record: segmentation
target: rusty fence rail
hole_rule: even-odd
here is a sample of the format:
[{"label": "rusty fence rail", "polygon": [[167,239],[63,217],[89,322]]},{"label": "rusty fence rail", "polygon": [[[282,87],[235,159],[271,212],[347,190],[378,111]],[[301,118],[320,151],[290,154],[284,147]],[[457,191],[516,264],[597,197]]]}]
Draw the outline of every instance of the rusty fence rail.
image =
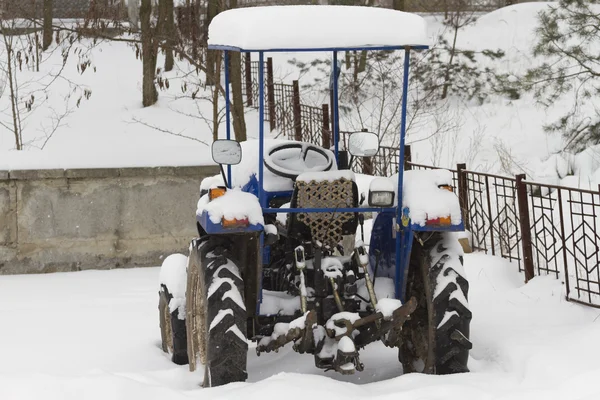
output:
[{"label": "rusty fence rail", "polygon": [[[320,107],[309,106],[301,103],[299,83],[296,79],[291,85],[283,83],[275,83],[274,79],[272,58],[268,57],[263,66],[265,73],[265,88],[264,119],[269,122],[270,131],[279,130],[278,137],[314,143],[329,148],[332,142],[329,113],[329,107],[326,103]],[[250,53],[246,53],[242,67],[242,75],[245,81],[242,87],[242,93],[246,100],[246,105],[258,109],[259,105],[259,81],[258,77],[261,64],[257,61],[252,61]]]}]

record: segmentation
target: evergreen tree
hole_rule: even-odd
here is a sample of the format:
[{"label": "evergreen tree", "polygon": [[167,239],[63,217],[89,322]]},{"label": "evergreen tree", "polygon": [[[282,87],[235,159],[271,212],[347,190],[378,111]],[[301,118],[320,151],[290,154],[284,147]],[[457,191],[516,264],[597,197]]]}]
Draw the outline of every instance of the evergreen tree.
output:
[{"label": "evergreen tree", "polygon": [[524,89],[533,92],[538,102],[548,107],[563,96],[574,96],[574,106],[552,124],[545,127],[548,132],[561,132],[566,138],[566,149],[577,152],[584,150],[588,146],[600,143],[600,113],[594,101],[600,94],[600,0],[560,0],[557,5],[551,5],[539,15],[539,25],[536,30],[537,43],[534,48],[534,55],[546,59],[541,65],[528,71],[524,80]]}]

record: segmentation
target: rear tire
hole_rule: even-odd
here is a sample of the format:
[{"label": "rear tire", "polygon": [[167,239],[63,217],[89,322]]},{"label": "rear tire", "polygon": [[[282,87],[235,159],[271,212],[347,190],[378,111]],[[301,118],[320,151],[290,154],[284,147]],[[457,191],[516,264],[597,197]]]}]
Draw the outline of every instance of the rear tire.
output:
[{"label": "rear tire", "polygon": [[462,251],[458,242],[452,234],[436,232],[422,245],[415,239],[411,255],[408,277],[406,298],[413,296],[418,300],[418,307],[405,324],[402,331],[402,344],[398,354],[405,373],[420,372],[439,375],[465,372],[469,372],[467,365],[469,351],[472,346],[469,340],[470,323],[472,315],[468,307],[468,283],[464,275]]},{"label": "rear tire", "polygon": [[246,338],[246,310],[244,300],[244,284],[238,262],[232,258],[233,244],[224,236],[207,236],[192,243],[188,269],[187,301],[188,355],[190,362],[190,370],[195,371],[198,361],[206,366],[203,387],[212,387],[247,380],[246,372],[248,345]]},{"label": "rear tire", "polygon": [[169,304],[173,297],[170,293],[166,285],[162,284],[159,293],[159,322],[161,333],[162,351],[172,354],[172,361],[178,365],[183,365],[188,364],[186,330],[186,321],[179,318],[179,308],[170,313]]}]

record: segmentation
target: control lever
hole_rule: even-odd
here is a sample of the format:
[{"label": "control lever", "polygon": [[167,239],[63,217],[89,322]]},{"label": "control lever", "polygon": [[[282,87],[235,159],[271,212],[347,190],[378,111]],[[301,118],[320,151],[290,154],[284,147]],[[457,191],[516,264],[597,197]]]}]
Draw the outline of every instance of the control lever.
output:
[{"label": "control lever", "polygon": [[306,268],[305,252],[303,246],[297,246],[294,251],[294,259],[296,268],[299,272],[300,278],[301,310],[304,315],[307,310],[307,291],[306,289],[304,272]]},{"label": "control lever", "polygon": [[[364,242],[364,223],[365,217],[364,219],[364,214],[360,213],[358,216],[358,221],[360,225],[361,239],[362,242]],[[364,197],[364,194],[363,195]]]},{"label": "control lever", "polygon": [[360,245],[355,248],[353,255],[355,264],[359,266],[363,271],[365,275],[365,280],[370,299],[371,304],[374,311],[376,308],[377,300],[376,295],[374,289],[373,283],[369,274],[368,267],[368,253],[367,253],[364,245]]}]

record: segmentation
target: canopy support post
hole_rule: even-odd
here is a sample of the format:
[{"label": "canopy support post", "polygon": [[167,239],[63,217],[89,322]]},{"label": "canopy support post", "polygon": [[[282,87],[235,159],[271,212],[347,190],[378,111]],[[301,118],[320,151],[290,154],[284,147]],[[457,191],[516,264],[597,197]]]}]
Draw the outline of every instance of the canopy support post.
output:
[{"label": "canopy support post", "polygon": [[[230,80],[229,55],[229,51],[224,51],[224,56],[225,84],[225,91],[226,125],[226,139],[231,141],[231,125],[230,116],[231,112],[230,107]],[[232,187],[232,174],[231,165],[227,165],[227,183],[230,189]]]},{"label": "canopy support post", "polygon": [[401,280],[399,274],[403,267],[407,265],[402,266],[403,257],[401,257],[402,237],[406,234],[405,229],[410,227],[404,227],[402,220],[403,206],[402,208],[403,190],[404,153],[407,113],[408,82],[409,76],[410,52],[410,47],[405,47],[404,68],[403,88],[402,93],[401,123],[398,168],[398,191],[396,218],[396,225],[394,228],[396,231],[396,265],[395,288],[395,298],[402,299],[404,295],[402,292],[403,288],[400,285]]},{"label": "canopy support post", "polygon": [[264,175],[264,103],[264,52],[260,51],[259,54],[259,69],[258,67],[259,75],[259,161],[258,194],[259,202],[262,208],[266,208],[266,201],[264,193],[263,179]]}]

